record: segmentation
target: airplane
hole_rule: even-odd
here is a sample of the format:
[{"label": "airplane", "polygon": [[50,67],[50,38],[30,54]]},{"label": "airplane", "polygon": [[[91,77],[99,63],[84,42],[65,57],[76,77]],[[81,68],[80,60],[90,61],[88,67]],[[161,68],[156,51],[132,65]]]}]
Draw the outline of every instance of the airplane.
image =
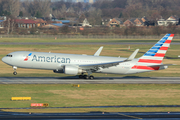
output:
[{"label": "airplane", "polygon": [[93,75],[90,74],[94,73],[98,73],[119,74],[132,74],[160,70],[168,68],[169,65],[174,65],[172,64],[163,64],[162,61],[172,40],[174,36],[174,34],[167,34],[161,39],[151,48],[142,56],[138,58],[135,58],[136,54],[138,53],[139,49],[137,49],[127,58],[120,57],[116,57],[100,56],[101,50],[102,52],[103,47],[100,47],[94,55],[87,55],[69,54],[41,52],[23,51],[18,51],[10,53],[4,57],[2,59],[3,62],[11,66],[12,66],[13,70],[14,70],[13,74],[15,75],[17,74],[16,70],[18,69],[16,68],[21,68],[38,69],[53,70],[54,73],[62,73],[70,75],[79,75],[79,78],[90,79],[94,79]]}]

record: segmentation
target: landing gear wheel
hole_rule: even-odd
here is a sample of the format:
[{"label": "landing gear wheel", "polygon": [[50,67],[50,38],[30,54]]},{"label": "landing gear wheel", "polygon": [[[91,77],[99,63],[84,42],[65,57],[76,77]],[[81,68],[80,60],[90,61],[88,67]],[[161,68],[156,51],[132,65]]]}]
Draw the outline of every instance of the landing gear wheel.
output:
[{"label": "landing gear wheel", "polygon": [[81,80],[84,76],[83,75],[79,75],[79,77]]},{"label": "landing gear wheel", "polygon": [[84,75],[84,79],[88,79],[88,76],[86,75]]},{"label": "landing gear wheel", "polygon": [[13,66],[13,70],[14,70],[13,74],[16,75],[17,75],[17,71],[16,73],[17,67],[15,66]]},{"label": "landing gear wheel", "polygon": [[89,79],[93,80],[94,78],[94,76],[89,76]]},{"label": "landing gear wheel", "polygon": [[15,71],[12,73],[15,75],[17,75],[17,72]]}]

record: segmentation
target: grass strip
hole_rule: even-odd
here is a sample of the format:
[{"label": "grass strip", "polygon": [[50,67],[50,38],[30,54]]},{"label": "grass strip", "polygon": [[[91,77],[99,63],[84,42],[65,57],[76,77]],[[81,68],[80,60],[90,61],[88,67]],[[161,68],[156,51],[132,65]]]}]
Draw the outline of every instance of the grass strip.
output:
[{"label": "grass strip", "polygon": [[[1,84],[0,87],[0,108],[23,108],[30,107],[30,103],[49,103],[49,107],[65,107],[88,106],[105,106],[126,105],[179,105],[180,101],[180,84],[81,84],[79,88],[74,87],[70,84],[11,84],[13,85],[7,84]],[[10,101],[11,97],[30,97],[33,99],[30,101]]]}]

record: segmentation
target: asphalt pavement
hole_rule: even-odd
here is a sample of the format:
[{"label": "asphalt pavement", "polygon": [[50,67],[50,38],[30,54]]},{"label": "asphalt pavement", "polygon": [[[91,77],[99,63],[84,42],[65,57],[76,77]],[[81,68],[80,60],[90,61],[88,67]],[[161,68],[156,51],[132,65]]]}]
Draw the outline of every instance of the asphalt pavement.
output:
[{"label": "asphalt pavement", "polygon": [[86,79],[78,79],[78,77],[77,76],[73,77],[74,76],[70,77],[0,77],[0,84],[180,84],[180,77],[136,77],[138,76],[130,77],[95,77],[96,78],[92,80]]},{"label": "asphalt pavement", "polygon": [[105,120],[103,119],[110,120],[120,120],[118,119],[125,120],[130,119],[137,120],[141,119],[146,120],[179,120],[180,118],[180,113],[178,112],[149,112],[151,113],[145,112],[140,112],[142,113],[134,112],[119,112],[115,113],[97,112],[98,111],[94,112],[93,111],[89,113],[24,113],[10,112],[6,112],[0,111],[0,119],[4,120],[25,120],[23,119],[30,120],[57,120],[61,119],[66,120],[80,120],[78,119],[87,120]]}]

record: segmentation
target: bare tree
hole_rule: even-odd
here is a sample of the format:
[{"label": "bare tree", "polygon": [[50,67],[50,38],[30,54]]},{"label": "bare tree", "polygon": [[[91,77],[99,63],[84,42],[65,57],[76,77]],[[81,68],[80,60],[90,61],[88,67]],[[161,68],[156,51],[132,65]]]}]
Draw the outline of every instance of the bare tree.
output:
[{"label": "bare tree", "polygon": [[30,16],[38,16],[45,17],[49,16],[50,12],[51,14],[52,12],[50,5],[51,7],[51,1],[49,0],[32,0],[34,1],[30,0],[28,0],[22,3],[22,5],[21,12],[22,10],[24,14]]},{"label": "bare tree", "polygon": [[50,16],[48,15],[52,12],[50,7],[51,5],[51,0],[36,0],[33,2],[37,2],[34,4],[38,3],[38,7],[37,5],[38,9],[38,11],[41,12],[42,16],[45,17]]},{"label": "bare tree", "polygon": [[96,8],[92,9],[89,11],[88,22],[89,20],[90,24],[95,25],[100,25],[101,23],[101,17],[102,13],[101,9],[94,9]]},{"label": "bare tree", "polygon": [[19,0],[6,0],[7,2],[7,10],[12,14],[10,15],[17,16],[19,15],[19,11],[20,5]]},{"label": "bare tree", "polygon": [[[5,15],[9,15],[12,14],[10,15],[16,16],[20,15],[19,14],[20,3],[19,0],[0,0],[0,9],[2,16],[3,14]],[[7,14],[8,12],[9,14]]]}]

